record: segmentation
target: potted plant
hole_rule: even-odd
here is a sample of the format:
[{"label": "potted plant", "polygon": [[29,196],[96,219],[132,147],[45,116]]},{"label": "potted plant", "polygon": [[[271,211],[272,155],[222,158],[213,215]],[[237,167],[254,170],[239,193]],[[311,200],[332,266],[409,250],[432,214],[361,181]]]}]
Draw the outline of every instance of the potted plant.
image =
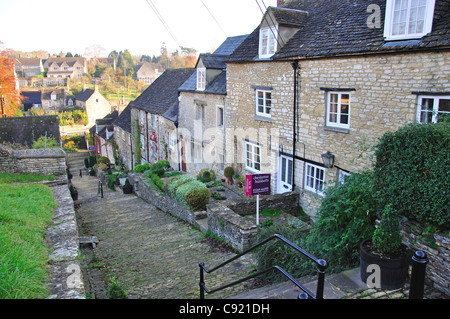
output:
[{"label": "potted plant", "polygon": [[124,186],[122,188],[124,194],[131,194],[133,191],[133,187],[130,183],[128,179],[126,179]]},{"label": "potted plant", "polygon": [[78,192],[76,188],[76,187],[73,186],[73,184],[69,184],[69,189],[71,196],[74,201],[78,200]]},{"label": "potted plant", "polygon": [[360,245],[360,274],[362,282],[367,282],[368,277],[372,274],[374,265],[379,269],[379,287],[376,282],[374,288],[378,288],[390,290],[397,289],[403,287],[406,281],[409,263],[407,248],[402,242],[402,238],[400,232],[400,226],[398,217],[391,204],[384,208],[379,226],[374,232],[372,237],[363,241]]},{"label": "potted plant", "polygon": [[233,167],[229,167],[231,166],[224,168],[224,175],[226,179],[226,182],[231,185],[232,183],[231,179],[234,174],[234,170]]}]

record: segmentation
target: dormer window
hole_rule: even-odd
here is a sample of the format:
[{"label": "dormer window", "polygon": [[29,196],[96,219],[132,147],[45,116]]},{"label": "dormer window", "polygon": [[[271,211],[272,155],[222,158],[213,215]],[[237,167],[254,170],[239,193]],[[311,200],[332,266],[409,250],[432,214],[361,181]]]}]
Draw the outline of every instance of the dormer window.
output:
[{"label": "dormer window", "polygon": [[197,68],[197,90],[201,90],[201,91],[205,90],[206,84],[206,68]]},{"label": "dormer window", "polygon": [[259,52],[259,57],[262,58],[269,58],[273,56],[276,52],[277,48],[278,26],[272,26],[270,27],[262,28],[260,29]]},{"label": "dormer window", "polygon": [[435,3],[435,0],[387,0],[386,8],[385,25],[384,36],[386,40],[393,40],[416,39],[421,38],[432,31],[432,27]]}]

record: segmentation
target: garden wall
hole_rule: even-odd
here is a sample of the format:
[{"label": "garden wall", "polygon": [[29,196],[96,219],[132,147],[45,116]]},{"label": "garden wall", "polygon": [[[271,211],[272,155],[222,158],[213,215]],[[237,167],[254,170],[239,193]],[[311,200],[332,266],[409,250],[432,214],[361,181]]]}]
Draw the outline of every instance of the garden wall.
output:
[{"label": "garden wall", "polygon": [[[235,199],[211,204],[207,206],[208,227],[211,231],[223,239],[235,248],[241,251],[247,250],[257,243],[257,227],[255,223],[244,217],[244,216],[256,214],[256,196],[239,199]],[[269,207],[278,209],[287,212],[296,210],[298,207],[299,194],[295,193],[289,193],[260,196],[260,212]]]},{"label": "garden wall", "polygon": [[66,166],[66,155],[64,151],[58,148],[46,149],[37,149],[13,150],[5,146],[0,144],[0,172],[5,173],[7,172],[12,173],[35,173],[59,175],[65,174]]},{"label": "garden wall", "polygon": [[0,143],[17,143],[26,146],[31,147],[34,141],[41,137],[41,136],[54,137],[59,145],[61,140],[59,126],[59,119],[57,115],[50,116],[42,116],[20,117],[16,117],[0,118]]},{"label": "garden wall", "polygon": [[450,296],[450,238],[441,234],[427,234],[425,227],[417,222],[408,220],[402,224],[402,235],[405,243],[411,250],[415,251],[420,250],[426,253],[428,257],[428,262],[426,270],[426,284]]}]

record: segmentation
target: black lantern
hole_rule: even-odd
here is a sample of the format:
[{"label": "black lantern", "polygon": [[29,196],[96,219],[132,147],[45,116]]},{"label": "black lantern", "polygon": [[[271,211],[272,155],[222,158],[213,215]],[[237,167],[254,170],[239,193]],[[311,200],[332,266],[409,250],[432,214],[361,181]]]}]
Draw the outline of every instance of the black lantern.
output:
[{"label": "black lantern", "polygon": [[327,152],[321,155],[323,162],[326,168],[332,168],[334,165],[335,156],[329,151],[327,151]]}]

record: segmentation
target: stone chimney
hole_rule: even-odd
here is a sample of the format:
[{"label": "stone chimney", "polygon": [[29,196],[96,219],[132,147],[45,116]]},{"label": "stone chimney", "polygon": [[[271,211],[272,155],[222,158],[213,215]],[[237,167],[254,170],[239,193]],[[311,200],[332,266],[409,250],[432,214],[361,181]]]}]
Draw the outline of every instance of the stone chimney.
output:
[{"label": "stone chimney", "polygon": [[277,7],[279,7],[283,5],[285,1],[283,0],[277,0]]}]

